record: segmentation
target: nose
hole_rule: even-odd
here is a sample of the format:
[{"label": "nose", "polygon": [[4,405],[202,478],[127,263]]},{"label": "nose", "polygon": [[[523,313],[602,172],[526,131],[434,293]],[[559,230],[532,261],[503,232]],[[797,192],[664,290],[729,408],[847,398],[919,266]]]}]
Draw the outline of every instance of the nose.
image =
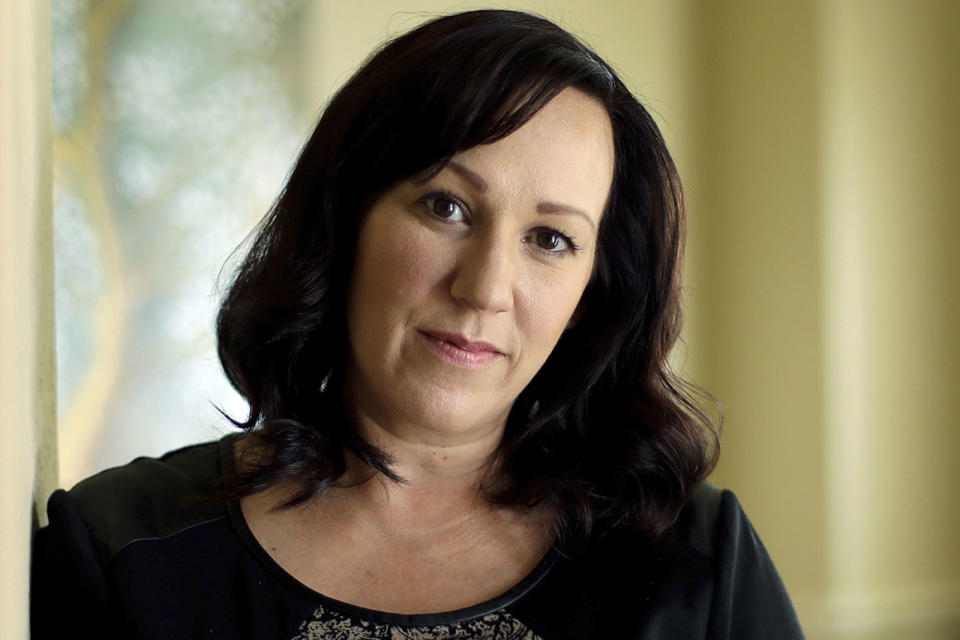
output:
[{"label": "nose", "polygon": [[513,307],[515,267],[513,259],[505,241],[496,237],[492,233],[484,237],[473,237],[461,252],[451,284],[450,291],[452,296],[460,302],[478,310],[499,312],[509,310]]}]

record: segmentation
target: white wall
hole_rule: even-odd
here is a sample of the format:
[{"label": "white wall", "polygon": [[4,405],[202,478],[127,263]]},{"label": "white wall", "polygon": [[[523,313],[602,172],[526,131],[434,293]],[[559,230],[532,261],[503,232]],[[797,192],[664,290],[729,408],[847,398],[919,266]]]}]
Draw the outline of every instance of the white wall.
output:
[{"label": "white wall", "polygon": [[49,85],[49,4],[24,0],[5,0],[0,8],[0,203],[0,403],[4,453],[0,468],[0,621],[4,639],[28,637],[27,605],[28,565],[34,497],[43,504],[56,481],[55,414],[55,383],[53,325]]}]

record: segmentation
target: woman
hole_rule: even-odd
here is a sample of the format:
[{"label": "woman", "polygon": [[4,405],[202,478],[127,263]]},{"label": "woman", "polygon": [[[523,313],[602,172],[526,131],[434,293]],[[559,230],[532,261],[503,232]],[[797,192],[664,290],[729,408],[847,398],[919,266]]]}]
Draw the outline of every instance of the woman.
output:
[{"label": "woman", "polygon": [[732,494],[700,485],[714,464],[716,431],[666,365],[679,329],[679,258],[682,246],[682,201],[674,166],[654,122],[606,63],[569,34],[542,18],[509,11],[477,11],[436,19],[388,43],[332,99],[242,264],[217,318],[220,357],[229,378],[251,405],[243,434],[108,471],[50,498],[50,525],[37,535],[34,589],[34,629],[39,636],[83,627],[126,637],[385,638],[794,638],[802,634],[777,574]]}]

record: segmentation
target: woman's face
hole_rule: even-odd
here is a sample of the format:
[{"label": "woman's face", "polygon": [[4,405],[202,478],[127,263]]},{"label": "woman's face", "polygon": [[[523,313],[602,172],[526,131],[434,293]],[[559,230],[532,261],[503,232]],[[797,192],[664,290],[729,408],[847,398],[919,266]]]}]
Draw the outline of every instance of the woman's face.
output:
[{"label": "woman's face", "polygon": [[402,430],[422,443],[449,446],[502,429],[513,401],[538,371],[571,321],[593,269],[598,227],[612,180],[614,158],[611,123],[602,105],[576,89],[566,89],[523,126],[504,139],[460,153],[432,179],[414,177],[391,188],[372,206],[360,228],[348,307],[348,325],[352,359],[348,367],[348,383],[357,412],[384,428]]}]

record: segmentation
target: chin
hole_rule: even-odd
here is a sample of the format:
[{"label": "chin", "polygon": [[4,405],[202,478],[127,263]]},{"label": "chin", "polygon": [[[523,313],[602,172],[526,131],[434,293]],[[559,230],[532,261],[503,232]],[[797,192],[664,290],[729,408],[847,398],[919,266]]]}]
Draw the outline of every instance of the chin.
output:
[{"label": "chin", "polygon": [[404,421],[425,433],[434,434],[438,440],[436,444],[454,445],[477,438],[481,438],[492,432],[500,433],[505,425],[509,407],[499,411],[491,412],[489,403],[478,403],[475,398],[457,395],[439,398],[435,395],[429,398],[417,408],[406,413]]}]

